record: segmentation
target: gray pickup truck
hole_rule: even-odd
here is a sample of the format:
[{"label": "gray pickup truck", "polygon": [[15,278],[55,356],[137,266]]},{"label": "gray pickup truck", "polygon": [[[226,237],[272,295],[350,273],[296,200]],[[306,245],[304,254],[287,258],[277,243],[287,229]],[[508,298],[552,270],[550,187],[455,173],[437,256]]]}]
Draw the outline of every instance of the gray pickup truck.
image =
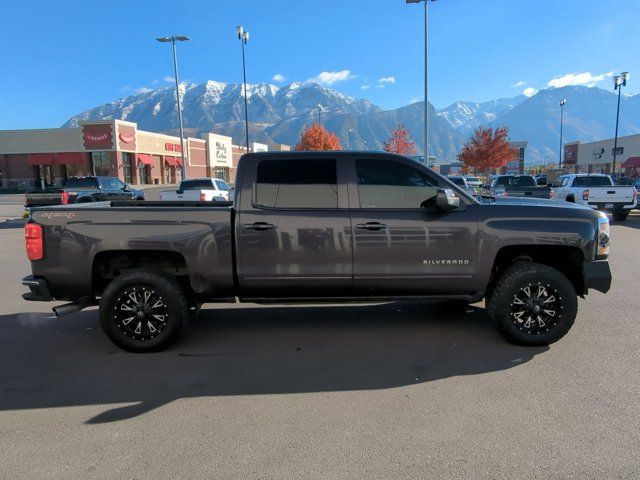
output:
[{"label": "gray pickup truck", "polygon": [[243,302],[276,303],[437,299],[471,303],[485,299],[488,312],[508,341],[526,345],[544,345],[560,339],[571,327],[577,314],[577,298],[592,289],[607,293],[612,279],[607,259],[609,248],[609,224],[605,214],[577,205],[502,199],[475,199],[443,177],[409,158],[380,152],[268,152],[243,155],[238,168],[234,202],[216,204],[193,202],[111,202],[34,208],[25,227],[26,247],[33,274],[22,281],[29,289],[23,298],[34,301],[70,301],[53,309],[58,316],[98,303],[102,328],[114,343],[128,351],[157,351],[170,345],[203,302]]}]

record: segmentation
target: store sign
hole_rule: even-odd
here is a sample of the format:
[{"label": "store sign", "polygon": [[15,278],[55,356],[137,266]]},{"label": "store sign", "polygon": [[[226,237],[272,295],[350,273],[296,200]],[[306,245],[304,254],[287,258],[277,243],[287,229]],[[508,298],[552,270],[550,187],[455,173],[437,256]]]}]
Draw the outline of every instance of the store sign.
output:
[{"label": "store sign", "polygon": [[135,135],[131,134],[127,134],[123,132],[120,132],[119,137],[122,142],[126,144],[133,144],[135,140]]},{"label": "store sign", "polygon": [[214,167],[218,166],[221,167],[230,167],[232,164],[232,138],[227,136],[209,133],[207,137],[208,153],[209,160],[208,161],[209,166]]},{"label": "store sign", "polygon": [[166,143],[165,144],[165,151],[176,152],[181,152],[182,150],[180,144],[168,143],[170,142]]},{"label": "store sign", "polygon": [[83,125],[82,127],[84,148],[88,150],[105,149],[112,149],[113,147],[111,124],[95,124],[93,125]]}]

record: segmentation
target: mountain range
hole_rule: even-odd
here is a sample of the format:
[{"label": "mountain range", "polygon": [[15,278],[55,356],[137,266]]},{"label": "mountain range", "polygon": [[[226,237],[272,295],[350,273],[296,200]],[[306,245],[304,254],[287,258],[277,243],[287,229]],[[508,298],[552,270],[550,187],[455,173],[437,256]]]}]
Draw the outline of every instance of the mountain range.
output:
[{"label": "mountain range", "polygon": [[[572,86],[542,90],[530,97],[521,95],[484,102],[458,101],[445,108],[437,110],[429,103],[429,133],[430,155],[436,155],[441,162],[453,161],[467,139],[478,125],[509,127],[511,140],[528,141],[526,157],[528,163],[557,160],[559,145],[559,100],[566,99],[563,134],[564,142],[576,140],[587,141],[613,137],[617,96],[612,92],[593,87]],[[338,135],[346,149],[381,149],[391,130],[401,123],[407,127],[420,153],[423,142],[423,101],[390,110],[384,110],[365,99],[355,99],[319,84],[306,82],[279,87],[271,84],[247,84],[247,98],[251,141],[295,145],[303,127],[320,118],[324,126]],[[244,144],[244,101],[242,85],[208,81],[201,83],[180,83],[180,92],[183,104],[183,116],[186,135],[197,136],[210,131],[231,136],[236,144]],[[87,110],[70,118],[63,127],[76,126],[79,121],[95,119],[121,119],[136,122],[140,129],[177,134],[175,91],[174,87],[165,87],[124,98]],[[640,132],[640,95],[625,96],[620,115],[620,136]]]}]

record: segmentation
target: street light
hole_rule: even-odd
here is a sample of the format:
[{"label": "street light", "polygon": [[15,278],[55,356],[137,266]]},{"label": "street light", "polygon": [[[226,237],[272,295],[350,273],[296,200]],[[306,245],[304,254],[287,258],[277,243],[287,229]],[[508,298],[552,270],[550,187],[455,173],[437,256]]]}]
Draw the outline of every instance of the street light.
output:
[{"label": "street light", "polygon": [[560,135],[559,164],[559,168],[562,168],[562,162],[563,140],[563,112],[564,106],[566,103],[566,99],[562,99],[559,104],[560,104],[561,113],[560,120]]},{"label": "street light", "polygon": [[178,111],[181,157],[182,162],[181,167],[181,178],[186,179],[186,166],[185,157],[184,140],[181,102],[179,90],[179,82],[177,58],[175,41],[186,41],[190,39],[185,35],[175,36],[175,35],[168,37],[158,37],[156,40],[162,43],[166,43],[171,42],[172,44],[174,67],[174,71],[176,90],[177,107]]},{"label": "street light", "polygon": [[317,104],[318,114],[318,122],[321,126],[321,113],[323,108],[321,104],[319,103]]},{"label": "street light", "polygon": [[437,0],[406,0],[406,4],[414,4],[424,2],[424,155],[425,159],[428,159],[428,86],[428,6],[429,2],[433,2]]},{"label": "street light", "polygon": [[236,28],[237,38],[241,41],[242,49],[243,78],[244,103],[245,117],[245,126],[246,146],[246,150],[249,154],[249,141],[248,118],[248,103],[247,98],[246,75],[245,46],[248,41],[249,37],[249,32],[244,30],[242,26],[237,26]]},{"label": "street light", "polygon": [[349,150],[353,150],[352,141],[352,128],[349,128],[348,131],[349,149]]},{"label": "street light", "polygon": [[615,181],[615,168],[617,153],[617,145],[618,135],[619,119],[620,105],[621,91],[623,86],[626,86],[627,81],[629,77],[629,72],[622,72],[621,74],[613,77],[614,85],[614,90],[618,90],[617,108],[616,119],[615,132],[613,156],[611,173]]}]

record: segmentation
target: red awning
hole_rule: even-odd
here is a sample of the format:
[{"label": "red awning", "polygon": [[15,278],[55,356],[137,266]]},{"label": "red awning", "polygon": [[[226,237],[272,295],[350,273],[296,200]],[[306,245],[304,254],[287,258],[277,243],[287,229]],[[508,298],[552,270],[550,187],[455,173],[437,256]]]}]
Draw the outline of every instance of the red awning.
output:
[{"label": "red awning", "polygon": [[140,163],[147,165],[152,165],[153,163],[151,156],[152,155],[139,153],[138,155],[138,159]]},{"label": "red awning", "polygon": [[31,165],[52,165],[54,162],[54,153],[34,153],[29,155],[29,160]]},{"label": "red awning", "polygon": [[623,164],[622,162],[622,167],[625,168],[636,168],[640,167],[640,157],[629,157]]},{"label": "red awning", "polygon": [[82,152],[65,152],[63,153],[58,153],[55,162],[57,164],[67,164],[84,165],[86,162],[86,154]]},{"label": "red awning", "polygon": [[177,157],[171,156],[166,156],[164,157],[165,161],[165,164],[170,166],[174,166],[174,167],[179,165],[179,160]]}]

